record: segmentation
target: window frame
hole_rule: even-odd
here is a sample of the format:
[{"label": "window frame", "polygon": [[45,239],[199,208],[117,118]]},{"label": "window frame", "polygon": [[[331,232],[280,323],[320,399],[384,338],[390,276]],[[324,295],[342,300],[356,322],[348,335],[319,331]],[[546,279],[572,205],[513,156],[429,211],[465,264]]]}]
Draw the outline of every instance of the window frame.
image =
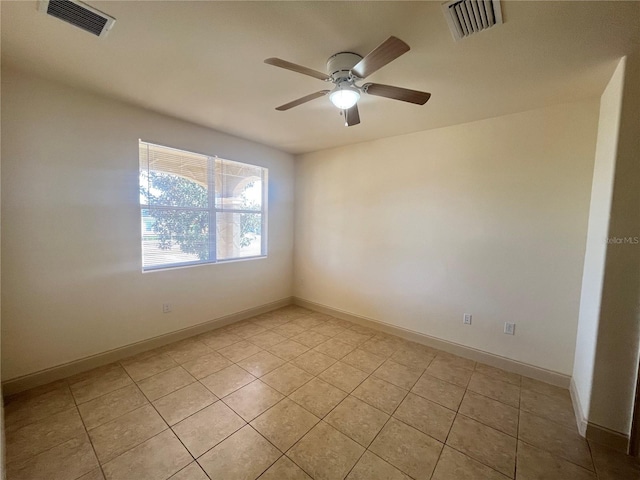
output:
[{"label": "window frame", "polygon": [[[142,273],[147,273],[205,265],[264,259],[268,257],[268,168],[260,165],[230,159],[159,144],[138,139],[138,190],[142,186],[141,177],[143,171],[141,161],[140,149],[143,144],[184,153],[206,157],[207,163],[207,191],[208,207],[188,207],[164,205],[154,205],[147,201],[144,205],[140,194],[140,221],[144,219],[143,212],[155,210],[202,212],[207,212],[209,225],[208,260],[197,260],[150,266],[144,267],[144,229],[140,228],[141,268]],[[237,164],[260,168],[261,196],[261,210],[237,209],[218,207],[216,200],[216,161],[227,161]],[[220,213],[247,214],[259,214],[261,219],[260,254],[222,259],[218,259],[217,243],[218,237],[218,217]]]}]

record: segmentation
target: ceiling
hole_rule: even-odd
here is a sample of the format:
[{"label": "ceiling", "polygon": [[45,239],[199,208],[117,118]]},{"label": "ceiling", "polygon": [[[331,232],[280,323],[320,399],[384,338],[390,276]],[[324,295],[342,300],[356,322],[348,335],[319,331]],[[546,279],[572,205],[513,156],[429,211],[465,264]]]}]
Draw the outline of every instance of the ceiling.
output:
[{"label": "ceiling", "polygon": [[[24,70],[296,154],[477,120],[601,95],[619,57],[640,45],[640,2],[502,1],[504,24],[454,43],[438,2],[283,2],[90,1],[86,2],[118,19],[106,38],[98,38],[37,11],[37,1],[2,2],[2,66]],[[366,54],[392,34],[410,44],[411,50],[366,80],[432,92],[432,97],[424,107],[365,95],[359,104],[362,124],[346,128],[337,109],[324,97],[283,113],[273,108],[301,96],[326,88],[325,82],[264,64],[263,59],[276,56],[324,72],[327,57],[342,50]]]}]

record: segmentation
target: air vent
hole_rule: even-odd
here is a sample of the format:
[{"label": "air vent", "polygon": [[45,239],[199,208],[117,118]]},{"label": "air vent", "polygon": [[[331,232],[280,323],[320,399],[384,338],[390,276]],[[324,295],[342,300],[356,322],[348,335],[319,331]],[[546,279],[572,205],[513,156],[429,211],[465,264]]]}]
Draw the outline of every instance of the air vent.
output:
[{"label": "air vent", "polygon": [[112,27],[115,22],[114,18],[101,12],[90,6],[78,1],[66,0],[40,0],[38,9],[42,12],[64,21],[97,36],[104,36]]},{"label": "air vent", "polygon": [[453,0],[443,4],[442,7],[450,29],[453,36],[456,41],[489,28],[497,24],[503,23],[500,2],[499,0]]}]

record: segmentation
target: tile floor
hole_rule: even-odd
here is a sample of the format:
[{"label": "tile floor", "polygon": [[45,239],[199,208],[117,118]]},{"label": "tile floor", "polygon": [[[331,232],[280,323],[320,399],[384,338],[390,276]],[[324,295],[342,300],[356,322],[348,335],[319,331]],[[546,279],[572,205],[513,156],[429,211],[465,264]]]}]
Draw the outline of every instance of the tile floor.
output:
[{"label": "tile floor", "polygon": [[304,479],[395,480],[407,479],[432,480],[625,480],[640,479],[640,464],[631,458],[586,441],[578,435],[568,391],[298,307],[287,307],[17,395],[6,400],[6,455],[8,479],[67,480],[206,480],[300,480]]}]

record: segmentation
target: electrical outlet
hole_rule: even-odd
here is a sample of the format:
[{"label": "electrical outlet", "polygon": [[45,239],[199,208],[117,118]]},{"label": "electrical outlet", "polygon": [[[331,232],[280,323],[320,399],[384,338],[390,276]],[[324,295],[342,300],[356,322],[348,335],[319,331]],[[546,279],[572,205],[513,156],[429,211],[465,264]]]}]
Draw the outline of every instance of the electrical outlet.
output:
[{"label": "electrical outlet", "polygon": [[168,303],[164,303],[162,306],[162,309],[163,313],[170,313],[172,310],[172,305]]},{"label": "electrical outlet", "polygon": [[463,324],[467,325],[471,325],[472,323],[472,316],[471,314],[467,314],[465,313],[463,317]]},{"label": "electrical outlet", "polygon": [[505,322],[504,327],[504,333],[510,335],[515,335],[515,323],[513,323]]}]

